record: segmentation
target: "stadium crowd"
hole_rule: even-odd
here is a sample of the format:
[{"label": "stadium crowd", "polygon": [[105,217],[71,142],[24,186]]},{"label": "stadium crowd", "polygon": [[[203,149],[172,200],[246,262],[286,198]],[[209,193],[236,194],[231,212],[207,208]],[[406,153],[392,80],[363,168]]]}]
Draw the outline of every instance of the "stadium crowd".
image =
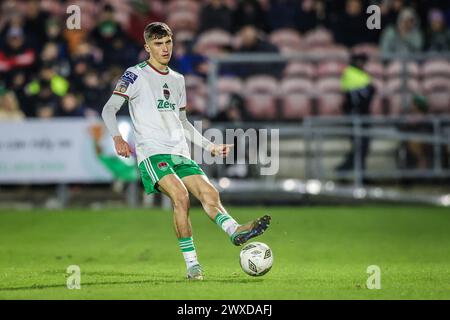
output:
[{"label": "stadium crowd", "polygon": [[[227,65],[221,68],[218,86],[220,111],[214,120],[299,119],[308,114],[337,114],[341,112],[342,100],[334,98],[341,95],[340,77],[352,54],[363,54],[369,57],[366,66],[377,90],[371,106],[371,113],[400,114],[399,97],[394,94],[387,98],[381,92],[392,90],[398,92],[401,66],[395,61],[387,63],[371,58],[389,54],[432,52],[450,53],[450,6],[448,1],[394,0],[365,1],[361,0],[332,1],[328,0],[145,0],[121,1],[5,0],[0,4],[0,119],[15,120],[27,117],[47,118],[56,117],[95,117],[99,115],[117,80],[126,68],[147,59],[143,46],[142,30],[147,23],[164,20],[174,31],[175,46],[170,67],[185,75],[189,108],[192,115],[205,116],[208,103],[206,80],[209,66],[208,57],[235,53],[251,53],[260,52],[288,54],[302,51],[318,54],[324,51],[335,53],[336,61],[324,60],[319,63],[295,62],[272,64]],[[434,111],[450,113],[450,62],[446,59],[408,64],[412,91],[432,94],[430,104]],[[367,18],[366,7],[375,3],[381,7],[381,30],[369,30],[365,27]],[[67,7],[73,3],[81,7],[81,28],[77,30],[66,29]],[[253,92],[268,94],[271,98],[264,97],[246,97]],[[127,115],[127,108],[122,108],[119,114]]]}]

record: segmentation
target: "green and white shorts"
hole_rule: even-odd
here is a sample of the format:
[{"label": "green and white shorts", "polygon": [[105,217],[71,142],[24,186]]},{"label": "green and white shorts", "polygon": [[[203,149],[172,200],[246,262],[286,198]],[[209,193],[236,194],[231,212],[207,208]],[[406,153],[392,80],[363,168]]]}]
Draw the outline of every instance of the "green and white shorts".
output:
[{"label": "green and white shorts", "polygon": [[139,165],[142,181],[147,194],[156,193],[160,192],[157,187],[158,181],[168,174],[176,174],[181,179],[187,176],[199,174],[204,175],[203,171],[196,162],[186,157],[180,155],[164,154],[158,154],[149,157],[141,162]]}]

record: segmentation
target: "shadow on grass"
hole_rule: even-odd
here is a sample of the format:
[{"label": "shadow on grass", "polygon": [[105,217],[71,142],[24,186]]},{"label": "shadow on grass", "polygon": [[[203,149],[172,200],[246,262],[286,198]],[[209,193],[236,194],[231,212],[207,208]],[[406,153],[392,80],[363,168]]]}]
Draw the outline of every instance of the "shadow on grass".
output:
[{"label": "shadow on grass", "polygon": [[[147,280],[123,281],[114,281],[92,282],[82,282],[80,287],[87,286],[116,285],[148,284],[156,285],[169,284],[173,284],[180,283],[178,284],[195,282],[198,283],[229,283],[227,284],[236,283],[249,283],[262,282],[264,279],[208,279],[201,281],[190,281],[186,279],[176,279],[172,280],[164,279],[149,279]],[[31,290],[38,290],[54,288],[67,288],[67,284],[35,284],[30,286],[14,287],[6,287],[0,288],[0,291],[8,291]]]}]

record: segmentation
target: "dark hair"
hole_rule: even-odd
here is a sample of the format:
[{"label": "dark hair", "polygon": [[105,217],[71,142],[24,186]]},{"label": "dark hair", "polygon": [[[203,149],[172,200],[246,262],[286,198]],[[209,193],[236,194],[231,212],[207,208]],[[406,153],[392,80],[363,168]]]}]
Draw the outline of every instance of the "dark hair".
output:
[{"label": "dark hair", "polygon": [[154,39],[160,39],[167,36],[172,36],[173,34],[171,30],[167,24],[160,22],[155,22],[148,24],[144,29],[144,40],[147,41]]}]

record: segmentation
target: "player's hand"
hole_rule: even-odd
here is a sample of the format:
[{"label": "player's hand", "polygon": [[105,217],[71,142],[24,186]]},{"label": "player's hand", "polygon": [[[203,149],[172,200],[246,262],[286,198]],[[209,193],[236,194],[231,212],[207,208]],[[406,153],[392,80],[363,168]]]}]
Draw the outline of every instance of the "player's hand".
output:
[{"label": "player's hand", "polygon": [[231,147],[235,145],[233,144],[222,144],[218,145],[212,145],[210,149],[211,154],[214,156],[220,155],[222,157],[226,157],[230,151]]},{"label": "player's hand", "polygon": [[131,154],[131,150],[129,144],[120,136],[114,136],[113,139],[115,144],[115,148],[118,155],[128,158]]}]

